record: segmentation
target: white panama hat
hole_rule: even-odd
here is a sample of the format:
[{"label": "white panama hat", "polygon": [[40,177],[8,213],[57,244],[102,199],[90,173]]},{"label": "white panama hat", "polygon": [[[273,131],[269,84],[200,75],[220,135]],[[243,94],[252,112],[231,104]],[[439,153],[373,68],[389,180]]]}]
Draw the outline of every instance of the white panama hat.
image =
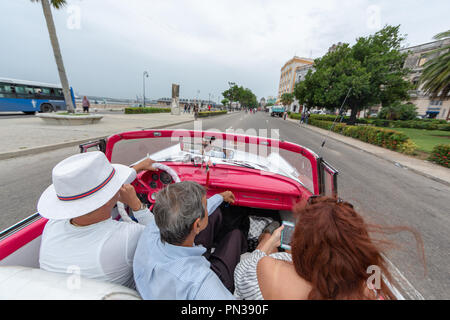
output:
[{"label": "white panama hat", "polygon": [[45,218],[57,220],[75,218],[91,212],[99,208],[108,202],[119,190],[123,184],[130,183],[135,179],[136,173],[134,169],[120,164],[111,164],[103,153],[98,151],[74,155],[58,163],[54,168],[52,172],[52,184],[44,191],[39,200],[37,206],[39,214]]}]

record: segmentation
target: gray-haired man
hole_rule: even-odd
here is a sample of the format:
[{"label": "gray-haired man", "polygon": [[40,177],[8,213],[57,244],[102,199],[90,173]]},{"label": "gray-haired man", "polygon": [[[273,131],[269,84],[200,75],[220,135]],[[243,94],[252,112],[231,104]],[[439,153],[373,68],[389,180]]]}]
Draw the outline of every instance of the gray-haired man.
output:
[{"label": "gray-haired man", "polygon": [[133,267],[136,286],[143,299],[179,299],[183,300],[206,299],[235,299],[231,293],[234,289],[234,281],[233,276],[235,267],[239,261],[240,254],[246,251],[246,239],[242,232],[236,229],[230,232],[216,245],[215,250],[212,254],[206,248],[211,248],[214,236],[221,224],[221,214],[218,208],[223,201],[234,203],[234,195],[229,191],[214,195],[207,200],[205,189],[196,182],[186,181],[170,185],[158,193],[155,206],[153,210],[155,217],[147,226],[141,236],[135,253]]}]

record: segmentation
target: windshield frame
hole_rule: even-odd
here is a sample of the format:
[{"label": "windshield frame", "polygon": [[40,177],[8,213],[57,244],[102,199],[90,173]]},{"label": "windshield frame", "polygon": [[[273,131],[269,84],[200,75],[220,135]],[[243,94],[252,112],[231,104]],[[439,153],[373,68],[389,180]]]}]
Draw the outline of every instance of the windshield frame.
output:
[{"label": "windshield frame", "polygon": [[111,160],[115,144],[123,140],[162,138],[169,138],[176,139],[182,137],[197,139],[201,141],[206,138],[215,137],[221,140],[240,143],[262,145],[267,148],[277,148],[296,153],[305,158],[309,161],[311,165],[313,186],[314,190],[309,190],[313,193],[317,195],[321,193],[321,182],[320,182],[322,158],[309,149],[291,142],[280,140],[248,135],[237,134],[209,131],[202,131],[179,129],[175,130],[155,129],[135,131],[125,132],[108,136],[106,145],[105,154],[109,161]]}]

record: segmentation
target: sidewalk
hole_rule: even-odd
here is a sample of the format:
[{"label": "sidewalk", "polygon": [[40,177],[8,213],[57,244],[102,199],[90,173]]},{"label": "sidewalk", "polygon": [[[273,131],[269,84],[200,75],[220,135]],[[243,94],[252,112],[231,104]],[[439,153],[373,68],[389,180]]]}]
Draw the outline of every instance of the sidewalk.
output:
[{"label": "sidewalk", "polygon": [[[325,130],[314,126],[302,124],[301,127],[314,131],[331,139],[339,141],[345,144],[371,154],[380,158],[391,162],[398,166],[406,168],[421,175],[450,186],[450,171],[449,169],[430,162],[405,155],[404,154],[374,145],[349,137]],[[290,121],[294,122],[300,126],[298,120],[287,118]]]},{"label": "sidewalk", "polygon": [[92,140],[102,138],[120,132],[156,128],[162,128],[178,124],[190,122],[194,120],[193,114],[172,115],[169,113],[156,113],[152,114],[100,114],[104,116],[98,124],[73,126],[47,125],[40,119],[36,117],[18,118],[6,119],[0,120],[0,160],[10,158],[42,152],[75,145]]}]

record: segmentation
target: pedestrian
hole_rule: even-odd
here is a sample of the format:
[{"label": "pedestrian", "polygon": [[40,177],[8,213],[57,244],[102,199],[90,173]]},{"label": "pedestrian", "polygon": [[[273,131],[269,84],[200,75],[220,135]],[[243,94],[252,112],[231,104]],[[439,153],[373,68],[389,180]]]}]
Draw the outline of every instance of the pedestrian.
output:
[{"label": "pedestrian", "polygon": [[304,122],[305,117],[305,113],[304,110],[301,114],[300,124],[303,124]]},{"label": "pedestrian", "polygon": [[197,120],[198,116],[198,106],[199,105],[195,104],[193,109],[194,115],[195,120]]},{"label": "pedestrian", "polygon": [[308,124],[308,120],[310,115],[310,111],[308,111],[310,110],[306,111],[305,120],[305,124]]},{"label": "pedestrian", "polygon": [[286,110],[283,115],[284,119],[285,120],[286,120],[287,114]]},{"label": "pedestrian", "polygon": [[85,95],[82,101],[83,113],[85,112],[89,113],[90,102],[89,101],[87,97]]},{"label": "pedestrian", "polygon": [[185,104],[184,107],[184,113],[188,112],[187,111],[187,104]]}]

